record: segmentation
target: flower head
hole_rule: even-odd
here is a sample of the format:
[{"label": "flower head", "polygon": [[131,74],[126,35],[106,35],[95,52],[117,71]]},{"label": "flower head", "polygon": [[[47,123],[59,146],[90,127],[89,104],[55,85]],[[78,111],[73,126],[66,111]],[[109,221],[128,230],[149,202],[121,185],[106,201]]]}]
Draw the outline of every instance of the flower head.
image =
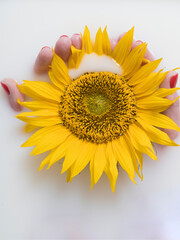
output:
[{"label": "flower head", "polygon": [[[131,50],[134,28],[127,32],[112,51],[106,27],[102,33],[101,28],[97,32],[94,45],[92,44],[89,31],[86,26],[82,38],[82,49],[78,50],[72,46],[72,51],[67,66],[61,58],[54,53],[53,60],[49,72],[51,83],[36,81],[26,81],[19,86],[19,90],[35,100],[28,102],[18,102],[22,105],[33,111],[19,114],[17,117],[27,123],[27,130],[39,129],[22,145],[23,147],[36,146],[31,153],[35,155],[50,151],[46,158],[42,162],[40,168],[41,169],[48,164],[48,168],[60,159],[64,158],[62,172],[67,171],[67,181],[71,181],[73,177],[79,174],[89,163],[91,175],[91,185],[96,184],[104,171],[109,178],[112,190],[114,192],[118,174],[117,163],[126,171],[132,181],[135,182],[135,173],[143,180],[142,170],[143,164],[143,153],[149,155],[152,159],[157,160],[152,144],[154,142],[165,145],[177,146],[166,134],[158,128],[168,128],[180,131],[180,128],[169,118],[161,113],[169,107],[176,100],[172,101],[165,98],[167,96],[175,92],[179,88],[168,89],[158,88],[166,76],[168,72],[154,72],[162,59],[150,62],[143,58],[148,44],[143,43]],[[113,59],[119,66],[119,73],[114,73],[105,71],[93,72],[87,72],[74,79],[70,78],[68,70],[73,68],[77,70],[84,56],[96,53],[98,55],[106,55]]]}]

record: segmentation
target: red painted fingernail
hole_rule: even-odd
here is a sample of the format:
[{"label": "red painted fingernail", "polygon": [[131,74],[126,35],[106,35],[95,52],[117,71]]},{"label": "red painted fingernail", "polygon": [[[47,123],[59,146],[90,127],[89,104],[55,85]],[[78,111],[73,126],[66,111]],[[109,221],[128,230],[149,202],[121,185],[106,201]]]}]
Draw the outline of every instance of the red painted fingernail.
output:
[{"label": "red painted fingernail", "polygon": [[175,75],[171,77],[170,82],[170,88],[174,88],[176,86],[178,78],[178,73],[176,74]]},{"label": "red painted fingernail", "polygon": [[135,41],[138,43],[143,43],[143,41],[139,40]]},{"label": "red painted fingernail", "polygon": [[10,95],[10,92],[6,84],[5,84],[1,82],[1,85],[8,95]]},{"label": "red painted fingernail", "polygon": [[65,37],[69,37],[67,35],[64,35],[60,36],[60,38]]},{"label": "red painted fingernail", "polygon": [[51,48],[48,46],[44,46],[44,48],[43,46],[41,50],[43,50],[45,48]]}]

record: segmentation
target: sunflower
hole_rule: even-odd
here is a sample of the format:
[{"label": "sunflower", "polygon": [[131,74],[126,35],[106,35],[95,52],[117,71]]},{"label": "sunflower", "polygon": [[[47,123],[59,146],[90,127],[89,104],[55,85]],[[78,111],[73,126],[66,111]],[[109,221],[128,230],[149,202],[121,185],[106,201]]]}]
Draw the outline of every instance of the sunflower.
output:
[{"label": "sunflower", "polygon": [[[160,71],[154,72],[160,63],[162,59],[160,59],[150,62],[144,58],[147,46],[144,42],[132,50],[131,49],[133,38],[134,28],[128,31],[112,51],[106,28],[102,31],[101,28],[97,31],[94,44],[92,43],[89,30],[86,25],[82,39],[82,50],[71,47],[71,55],[67,64],[55,53],[48,73],[52,83],[37,81],[29,81],[25,80],[19,87],[20,91],[25,94],[34,99],[34,101],[18,102],[33,111],[29,112],[23,112],[15,117],[27,123],[26,127],[27,131],[38,130],[21,146],[24,147],[36,146],[33,150],[31,154],[36,155],[49,151],[47,156],[42,162],[39,169],[40,170],[48,164],[48,168],[63,158],[63,164],[61,173],[67,172],[67,181],[70,181],[84,169],[89,163],[91,176],[91,188],[96,184],[104,172],[109,178],[112,190],[114,193],[118,172],[118,164],[122,167],[134,183],[136,174],[143,180],[142,167],[143,169],[143,153],[148,155],[151,159],[158,160],[152,145],[152,142],[164,145],[177,146],[160,128],[174,129],[180,132],[180,128],[169,118],[161,113],[169,107],[178,99],[171,101],[165,97],[172,94],[179,89],[177,88],[169,89],[159,88],[169,71],[165,72]],[[97,72],[87,72],[72,80],[69,75],[69,69],[78,69],[83,57],[91,54],[102,55],[106,55],[118,64],[121,74],[103,71]]]}]

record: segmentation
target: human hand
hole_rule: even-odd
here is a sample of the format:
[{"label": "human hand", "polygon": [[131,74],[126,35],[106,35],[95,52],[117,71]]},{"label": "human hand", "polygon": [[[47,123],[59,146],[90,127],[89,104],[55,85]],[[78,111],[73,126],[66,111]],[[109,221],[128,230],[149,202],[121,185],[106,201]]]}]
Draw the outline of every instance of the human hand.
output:
[{"label": "human hand", "polygon": [[[54,50],[56,54],[60,57],[67,63],[71,52],[71,46],[73,45],[75,48],[80,49],[82,48],[82,42],[80,34],[74,34],[70,39],[67,35],[62,35],[57,41]],[[43,47],[39,53],[35,62],[34,70],[37,74],[41,74],[47,72],[52,61],[53,57],[53,53],[50,47]],[[18,111],[21,110],[21,106],[17,102],[17,97],[23,102],[23,96],[18,89],[16,85],[12,79],[4,79],[1,83],[2,86],[10,96],[10,102],[13,108]],[[179,100],[178,100],[170,106],[164,113],[165,115],[169,117],[178,125],[180,121]],[[175,71],[170,71],[167,75],[163,82],[160,86],[162,88],[174,88],[176,85],[178,77],[178,73]],[[167,129],[163,130],[168,134],[171,139],[175,139],[178,135],[178,132],[173,130]],[[112,52],[118,42],[123,36],[126,33],[122,33],[117,39],[110,39],[111,45]],[[155,60],[153,55],[148,48],[144,57],[144,58],[150,61]],[[137,46],[143,42],[139,40],[137,42],[134,38],[132,45],[132,50]],[[173,100],[177,98],[178,94],[176,92],[168,97],[168,99]]]}]

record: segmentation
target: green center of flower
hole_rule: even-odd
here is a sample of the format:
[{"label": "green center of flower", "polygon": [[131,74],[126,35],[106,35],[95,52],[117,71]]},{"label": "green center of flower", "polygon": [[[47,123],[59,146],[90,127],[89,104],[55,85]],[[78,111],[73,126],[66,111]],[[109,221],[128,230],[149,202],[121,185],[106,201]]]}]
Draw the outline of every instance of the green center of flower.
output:
[{"label": "green center of flower", "polygon": [[84,101],[86,105],[89,112],[95,115],[101,115],[107,112],[107,111],[110,107],[110,102],[108,98],[103,94],[99,92],[94,92],[96,93],[91,93],[85,96]]},{"label": "green center of flower", "polygon": [[98,144],[107,142],[118,138],[128,130],[130,124],[131,124],[135,121],[136,115],[136,103],[134,94],[130,85],[128,85],[125,79],[116,74],[104,72],[97,72],[93,73],[88,73],[84,74],[72,81],[72,84],[68,86],[65,92],[61,97],[59,105],[59,114],[63,122],[63,125],[68,128],[71,132],[79,138],[88,141]]}]

